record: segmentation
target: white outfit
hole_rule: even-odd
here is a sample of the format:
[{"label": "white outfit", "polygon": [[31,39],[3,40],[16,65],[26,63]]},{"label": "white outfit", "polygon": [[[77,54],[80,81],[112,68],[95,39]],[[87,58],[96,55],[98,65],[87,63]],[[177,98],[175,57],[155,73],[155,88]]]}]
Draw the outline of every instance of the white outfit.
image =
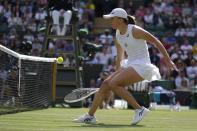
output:
[{"label": "white outfit", "polygon": [[123,35],[120,34],[119,30],[116,30],[116,37],[118,42],[121,46],[126,52],[128,56],[128,59],[125,59],[120,62],[122,68],[132,67],[140,76],[146,80],[151,81],[157,80],[161,78],[159,71],[159,70],[155,65],[151,64],[147,45],[145,40],[139,39],[135,39],[132,34],[132,31],[133,25],[129,24],[126,33]]},{"label": "white outfit", "polygon": [[[67,25],[69,25],[72,15],[72,11],[68,10],[67,11],[61,10],[62,11],[54,10],[52,13],[53,23],[55,27],[53,28],[56,28],[57,34],[58,35],[65,35],[67,29]],[[64,24],[62,30],[61,29],[59,25],[60,23],[59,22],[59,18],[61,15],[61,11],[65,13],[63,13],[64,20]]]}]

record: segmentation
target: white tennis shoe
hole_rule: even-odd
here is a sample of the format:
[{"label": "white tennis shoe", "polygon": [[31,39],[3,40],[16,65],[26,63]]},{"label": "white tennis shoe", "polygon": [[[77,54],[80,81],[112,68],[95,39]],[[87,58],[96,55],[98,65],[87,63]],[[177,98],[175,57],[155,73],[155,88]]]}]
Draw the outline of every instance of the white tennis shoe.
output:
[{"label": "white tennis shoe", "polygon": [[97,122],[96,119],[96,117],[95,116],[91,116],[87,113],[83,115],[78,118],[79,119],[74,119],[73,122],[78,123],[88,123],[92,124]]},{"label": "white tennis shoe", "polygon": [[150,112],[150,110],[144,107],[140,108],[142,109],[136,109],[135,112],[134,121],[133,119],[132,125],[135,125],[142,120],[144,116]]}]

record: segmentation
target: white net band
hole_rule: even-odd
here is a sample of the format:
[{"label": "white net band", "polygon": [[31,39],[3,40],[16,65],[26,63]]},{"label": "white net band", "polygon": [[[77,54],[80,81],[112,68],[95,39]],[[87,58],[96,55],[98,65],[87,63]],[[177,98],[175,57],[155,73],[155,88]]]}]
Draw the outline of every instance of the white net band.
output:
[{"label": "white net band", "polygon": [[40,57],[32,56],[22,55],[7,48],[1,45],[0,46],[0,50],[7,53],[8,54],[13,56],[19,59],[27,60],[34,61],[50,62],[53,62],[57,60],[56,58],[50,58]]}]

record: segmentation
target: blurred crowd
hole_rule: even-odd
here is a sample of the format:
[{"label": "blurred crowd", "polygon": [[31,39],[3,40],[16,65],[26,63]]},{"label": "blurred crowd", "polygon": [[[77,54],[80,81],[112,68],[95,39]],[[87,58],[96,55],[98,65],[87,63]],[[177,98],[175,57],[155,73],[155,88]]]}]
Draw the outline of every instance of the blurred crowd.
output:
[{"label": "blurred crowd", "polygon": [[[160,40],[168,52],[171,58],[179,68],[180,72],[175,72],[169,73],[166,68],[164,58],[154,46],[148,44],[151,62],[158,66],[162,75],[162,79],[169,80],[174,80],[177,89],[186,89],[193,90],[197,85],[197,41],[196,37],[197,33],[197,0],[146,0],[137,6],[135,4],[133,0],[120,0],[116,2],[116,7],[124,8],[128,13],[136,17],[137,25],[138,25],[147,30]],[[22,41],[27,40],[32,42],[32,49],[30,55],[39,56],[43,55],[42,52],[44,48],[46,48],[51,51],[74,51],[74,46],[73,41],[61,39],[50,39],[47,47],[44,47],[44,43],[45,33],[39,30],[43,27],[46,27],[47,22],[46,20],[47,12],[45,7],[47,6],[47,0],[0,0],[0,44],[5,46],[15,51],[19,52],[18,46]],[[77,16],[79,20],[79,29],[86,29],[90,33],[86,36],[80,37],[80,47],[81,55],[84,56],[87,64],[103,64],[104,66],[103,70],[109,70],[107,71],[115,70],[116,50],[114,43],[114,38],[115,32],[110,29],[106,29],[102,34],[95,34],[93,29],[94,27],[94,19],[100,15],[94,15],[97,14],[110,13],[115,2],[111,0],[103,0],[102,3],[102,13],[98,12],[100,5],[98,5],[98,1],[90,0],[78,0],[77,3],[78,12]],[[102,51],[90,53],[83,50],[83,45],[88,42],[95,43],[99,45],[103,45]],[[64,59],[63,65],[70,66],[75,63],[72,56],[63,55]]]}]

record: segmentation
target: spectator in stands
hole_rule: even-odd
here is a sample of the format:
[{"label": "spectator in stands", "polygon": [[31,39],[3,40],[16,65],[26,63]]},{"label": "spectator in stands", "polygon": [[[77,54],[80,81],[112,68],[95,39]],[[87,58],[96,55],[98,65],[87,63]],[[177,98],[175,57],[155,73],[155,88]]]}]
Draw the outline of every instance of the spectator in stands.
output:
[{"label": "spectator in stands", "polygon": [[27,30],[27,32],[24,36],[24,40],[25,38],[28,42],[29,41],[33,42],[34,41],[34,37],[31,31],[29,30]]},{"label": "spectator in stands", "polygon": [[35,20],[37,21],[38,24],[41,20],[44,20],[47,15],[45,11],[44,12],[43,8],[39,8],[38,12],[36,12],[35,16]]},{"label": "spectator in stands", "polygon": [[182,50],[184,54],[188,54],[186,53],[191,52],[193,51],[193,49],[192,45],[189,44],[189,40],[187,39],[186,38],[183,42],[183,46],[182,44],[180,48]]},{"label": "spectator in stands", "polygon": [[162,26],[163,28],[164,23],[162,18],[161,15],[162,14],[154,14],[153,19],[153,25],[158,26]]},{"label": "spectator in stands", "polygon": [[165,7],[163,7],[163,12],[164,10],[165,15],[169,15],[169,16],[173,14],[173,7],[171,2],[167,0],[163,1],[165,2]]},{"label": "spectator in stands", "polygon": [[153,12],[156,14],[161,14],[163,12],[163,8],[161,2],[161,0],[154,0],[154,2],[152,4],[153,8]]},{"label": "spectator in stands", "polygon": [[0,41],[0,44],[4,46],[7,46],[9,42],[7,38],[7,34],[5,33],[3,33]]},{"label": "spectator in stands", "polygon": [[141,16],[144,20],[145,11],[143,6],[142,5],[140,6],[139,7],[135,12],[135,14],[136,18]]},{"label": "spectator in stands", "polygon": [[14,13],[12,13],[10,17],[8,19],[8,27],[12,28],[13,27],[17,25],[17,18],[16,18]]},{"label": "spectator in stands", "polygon": [[150,54],[150,58],[151,62],[152,63],[159,67],[160,59],[161,58],[157,55],[158,53],[156,48],[153,48],[152,50],[152,54]]},{"label": "spectator in stands", "polygon": [[38,37],[35,37],[33,42],[32,43],[32,50],[37,49],[38,49],[40,53],[42,50],[42,45],[38,39]]},{"label": "spectator in stands", "polygon": [[176,30],[174,35],[177,37],[182,37],[185,33],[186,35],[186,32],[184,28],[180,25]]},{"label": "spectator in stands", "polygon": [[181,9],[179,4],[176,4],[174,5],[173,14],[177,14],[181,15],[182,13],[182,9]]},{"label": "spectator in stands", "polygon": [[3,26],[1,25],[5,25],[9,22],[7,22],[7,18],[4,16],[4,12],[1,12],[0,15],[0,25]]},{"label": "spectator in stands", "polygon": [[179,86],[180,90],[184,90],[188,88],[189,86],[188,87],[188,83],[187,79],[183,78],[181,82],[181,86],[180,87]]},{"label": "spectator in stands", "polygon": [[169,35],[166,37],[167,42],[170,44],[174,43],[176,40],[176,38],[174,37],[172,32],[171,31],[167,34]]},{"label": "spectator in stands", "polygon": [[95,56],[98,60],[99,64],[103,64],[104,66],[108,65],[109,60],[112,59],[112,55],[111,54],[107,54],[107,48],[104,48],[103,47],[102,52],[95,53],[97,54]]},{"label": "spectator in stands", "polygon": [[197,64],[195,60],[193,58],[190,62],[190,66],[188,66],[186,67],[186,71],[187,75],[190,80],[195,78],[196,75],[197,77]]},{"label": "spectator in stands", "polygon": [[191,66],[191,61],[194,59],[195,60],[193,56],[193,53],[192,52],[188,52],[187,54],[187,58],[183,61],[186,63],[187,67],[190,66]]},{"label": "spectator in stands", "polygon": [[153,24],[153,16],[154,16],[152,12],[151,13],[151,9],[147,9],[145,13],[144,18],[145,24]]},{"label": "spectator in stands", "polygon": [[73,51],[74,50],[73,41],[67,41],[69,40],[65,41],[66,42],[65,49],[67,51]]},{"label": "spectator in stands", "polygon": [[189,7],[189,2],[187,1],[185,1],[182,9],[182,14],[183,16],[190,15],[192,12],[190,5]]},{"label": "spectator in stands", "polygon": [[30,55],[35,56],[40,56],[41,54],[40,50],[36,48],[34,49],[32,49],[32,54]]},{"label": "spectator in stands", "polygon": [[105,32],[99,36],[101,37],[99,38],[102,44],[104,45],[106,42],[106,38],[110,39],[109,40],[109,44],[111,45],[113,41],[114,38],[113,37],[111,34],[109,29],[105,29]]},{"label": "spectator in stands", "polygon": [[30,21],[28,23],[26,28],[28,29],[26,30],[30,30],[32,32],[36,32],[37,30],[36,26],[37,26],[35,22],[35,18],[31,17],[33,18],[30,18]]},{"label": "spectator in stands", "polygon": [[187,86],[189,86],[189,79],[187,79],[184,71],[181,71],[177,77],[176,76],[175,81],[176,89],[180,89],[182,85],[181,85],[183,80],[186,80],[187,82]]}]

